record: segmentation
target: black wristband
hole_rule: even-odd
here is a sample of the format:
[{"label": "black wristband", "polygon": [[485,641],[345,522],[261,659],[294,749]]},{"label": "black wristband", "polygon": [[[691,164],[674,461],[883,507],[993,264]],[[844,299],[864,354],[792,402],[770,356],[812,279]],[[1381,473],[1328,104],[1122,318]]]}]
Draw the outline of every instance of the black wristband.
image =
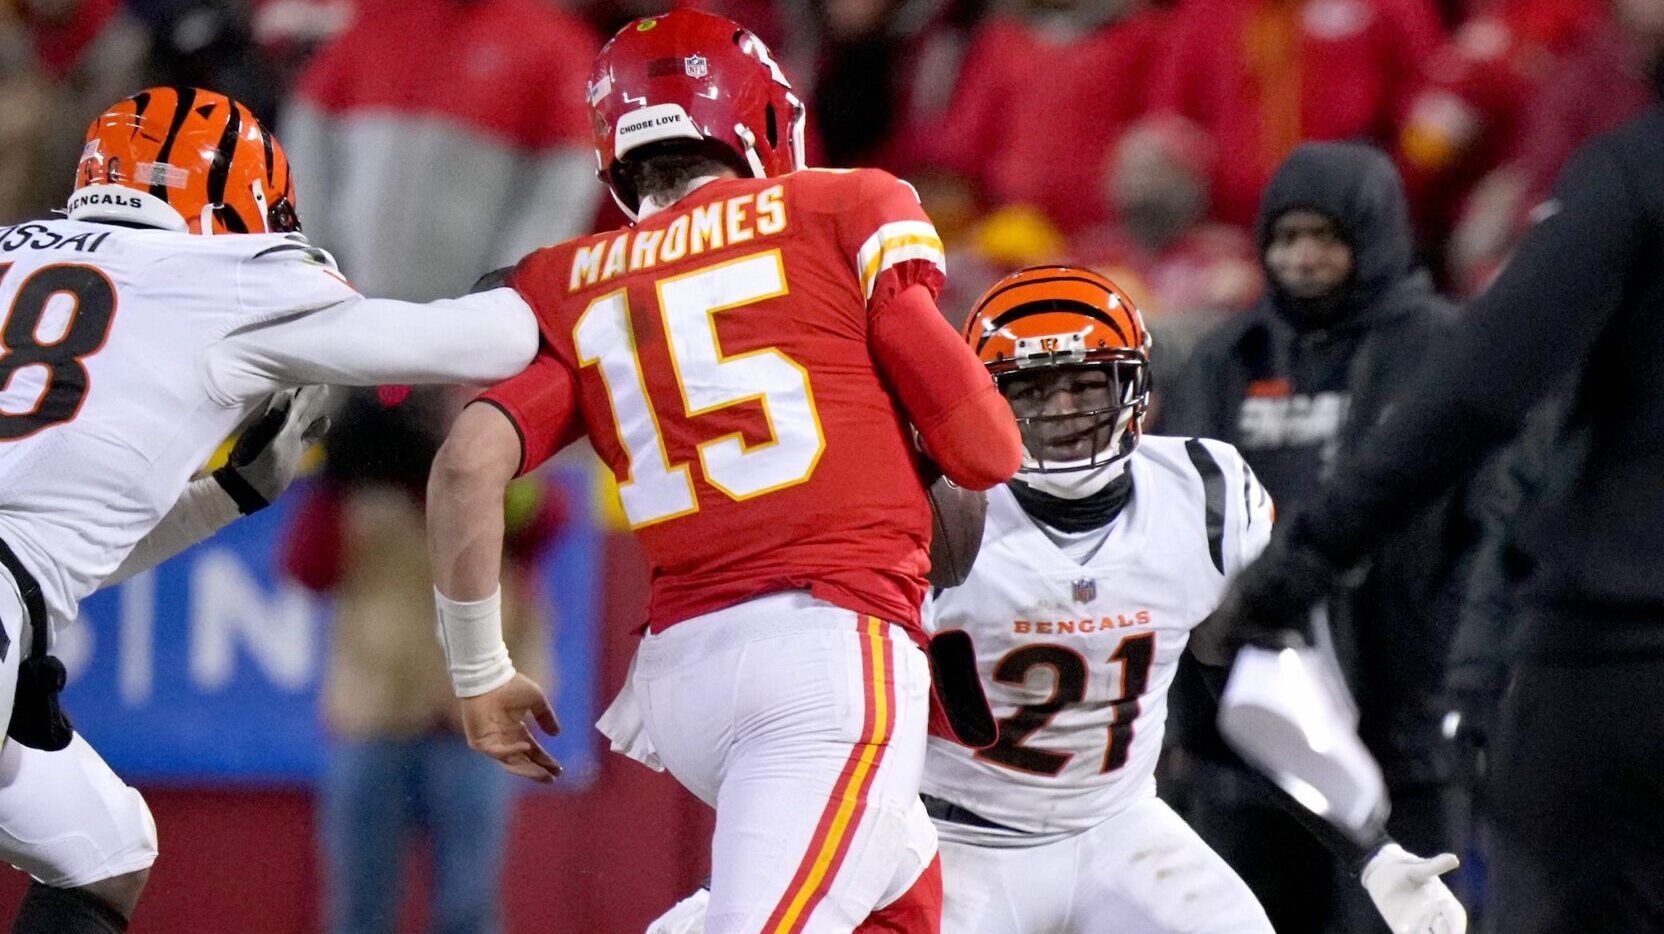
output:
[{"label": "black wristband", "polygon": [[267,507],[271,503],[239,473],[228,466],[213,470],[212,477],[232,499],[242,515],[248,515]]},{"label": "black wristband", "polygon": [[1350,872],[1353,877],[1361,879],[1363,873],[1367,866],[1384,847],[1395,842],[1391,836],[1383,832],[1374,842],[1365,844],[1357,844],[1357,848],[1348,853],[1338,854],[1347,860]]}]

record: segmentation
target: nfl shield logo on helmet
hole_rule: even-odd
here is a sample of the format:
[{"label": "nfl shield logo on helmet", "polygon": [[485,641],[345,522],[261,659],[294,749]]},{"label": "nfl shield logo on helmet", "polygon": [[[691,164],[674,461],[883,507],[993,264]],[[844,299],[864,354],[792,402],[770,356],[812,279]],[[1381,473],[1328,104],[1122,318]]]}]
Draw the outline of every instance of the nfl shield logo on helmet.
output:
[{"label": "nfl shield logo on helmet", "polygon": [[1097,592],[1096,580],[1083,578],[1073,581],[1073,595],[1075,602],[1086,603],[1095,599]]},{"label": "nfl shield logo on helmet", "polygon": [[695,54],[684,58],[684,69],[687,76],[698,79],[706,76],[708,72],[708,61],[703,55]]}]

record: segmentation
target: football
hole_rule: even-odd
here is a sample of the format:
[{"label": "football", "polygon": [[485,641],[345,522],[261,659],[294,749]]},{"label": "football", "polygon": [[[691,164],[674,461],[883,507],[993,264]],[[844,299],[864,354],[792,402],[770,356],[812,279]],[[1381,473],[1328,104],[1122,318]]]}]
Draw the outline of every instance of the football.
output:
[{"label": "football", "polygon": [[986,507],[986,499],[983,493],[964,489],[953,484],[944,477],[939,477],[927,490],[933,512],[933,526],[930,553],[931,568],[927,578],[933,587],[944,588],[958,585],[968,577],[981,544]]}]

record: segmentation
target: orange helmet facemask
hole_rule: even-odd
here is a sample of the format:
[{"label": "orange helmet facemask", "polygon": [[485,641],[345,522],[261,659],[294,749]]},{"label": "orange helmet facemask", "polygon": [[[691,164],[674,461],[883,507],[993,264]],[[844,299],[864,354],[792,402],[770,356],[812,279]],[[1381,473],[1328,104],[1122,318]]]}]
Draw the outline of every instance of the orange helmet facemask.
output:
[{"label": "orange helmet facemask", "polygon": [[246,106],[219,93],[191,87],[155,87],[118,102],[94,120],[88,130],[67,212],[70,219],[126,223],[200,234],[292,232],[300,229],[288,161],[279,143]]},{"label": "orange helmet facemask", "polygon": [[[1104,276],[1075,266],[1036,266],[1001,279],[976,302],[963,334],[1013,406],[1024,442],[1024,460],[1018,478],[1039,490],[1070,499],[1097,493],[1124,469],[1124,459],[1136,449],[1148,405],[1150,336],[1134,303]],[[1103,403],[1080,408],[1072,403],[1084,397],[1098,397]],[[1052,403],[1061,394],[1065,402],[1061,407]]]}]

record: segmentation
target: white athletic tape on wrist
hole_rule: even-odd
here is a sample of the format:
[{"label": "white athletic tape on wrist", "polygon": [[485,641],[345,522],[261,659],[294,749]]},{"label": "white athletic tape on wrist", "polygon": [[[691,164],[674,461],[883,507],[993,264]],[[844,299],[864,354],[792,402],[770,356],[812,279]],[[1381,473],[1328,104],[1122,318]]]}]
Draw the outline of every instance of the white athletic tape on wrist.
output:
[{"label": "white athletic tape on wrist", "polygon": [[484,599],[468,602],[451,600],[436,588],[434,592],[438,621],[438,633],[456,696],[466,698],[484,694],[510,681],[516,673],[503,638],[500,588]]}]

